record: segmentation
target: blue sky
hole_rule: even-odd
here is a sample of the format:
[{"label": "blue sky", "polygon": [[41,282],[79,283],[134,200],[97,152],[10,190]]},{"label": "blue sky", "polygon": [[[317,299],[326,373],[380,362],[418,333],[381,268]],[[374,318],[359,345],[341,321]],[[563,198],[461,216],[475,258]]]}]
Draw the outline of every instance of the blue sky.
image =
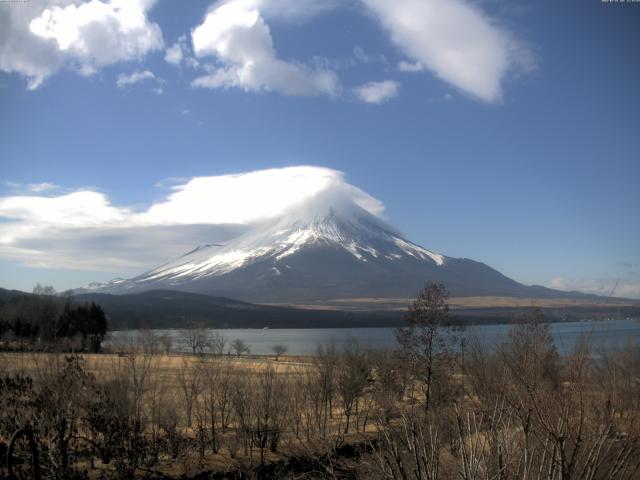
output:
[{"label": "blue sky", "polygon": [[[518,281],[608,294],[617,282],[616,294],[640,298],[640,120],[640,61],[640,4],[569,1],[504,2],[499,0],[334,0],[234,0],[226,2],[130,1],[124,9],[119,0],[35,1],[26,4],[0,3],[0,287],[29,289],[38,281],[63,289],[141,272],[212,236],[230,237],[234,232],[220,227],[225,199],[204,196],[186,212],[142,217],[154,205],[166,203],[177,190],[189,191],[195,179],[304,165],[329,168],[336,181],[347,182],[384,204],[383,217],[415,242],[446,255],[479,259]],[[275,186],[287,190],[286,170],[274,170],[269,184],[245,192],[258,211]],[[295,188],[287,201],[295,202]]]}]

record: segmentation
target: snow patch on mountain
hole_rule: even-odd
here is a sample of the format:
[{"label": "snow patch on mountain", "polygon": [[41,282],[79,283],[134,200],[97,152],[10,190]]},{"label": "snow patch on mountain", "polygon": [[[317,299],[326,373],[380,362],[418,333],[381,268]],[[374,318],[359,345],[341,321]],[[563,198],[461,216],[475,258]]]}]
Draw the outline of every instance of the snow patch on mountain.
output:
[{"label": "snow patch on mountain", "polygon": [[[409,241],[378,217],[361,207],[347,195],[340,195],[334,190],[319,195],[298,205],[279,217],[254,226],[251,230],[223,244],[204,244],[173,260],[130,280],[94,286],[90,290],[114,293],[125,293],[156,288],[188,288],[191,283],[218,278],[223,282],[224,275],[234,275],[246,268],[255,268],[249,278],[290,282],[299,275],[309,278],[324,268],[326,258],[340,258],[337,265],[343,265],[354,272],[373,268],[379,274],[386,271],[398,272],[410,265],[414,268],[438,268],[447,265],[448,258]],[[318,280],[320,285],[333,284],[334,280]],[[352,264],[347,260],[349,256],[355,260]]]},{"label": "snow patch on mountain", "polygon": [[432,262],[439,266],[445,265],[446,257],[407,241],[381,220],[347,199],[328,199],[320,197],[290,211],[275,221],[259,226],[224,245],[204,245],[133,280],[137,284],[158,281],[180,283],[187,280],[213,276],[220,276],[253,263],[267,260],[271,262],[270,273],[274,275],[282,275],[278,265],[281,261],[298,253],[304,249],[320,246],[344,250],[361,262],[367,262],[384,259],[401,260],[409,257],[422,261]]}]

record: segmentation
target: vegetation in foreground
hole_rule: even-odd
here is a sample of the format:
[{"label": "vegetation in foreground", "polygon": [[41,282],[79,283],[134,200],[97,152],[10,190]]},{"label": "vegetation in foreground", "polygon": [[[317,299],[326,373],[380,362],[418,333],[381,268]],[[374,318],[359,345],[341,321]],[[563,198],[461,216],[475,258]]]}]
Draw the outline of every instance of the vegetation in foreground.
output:
[{"label": "vegetation in foreground", "polygon": [[543,319],[534,312],[525,322],[515,325],[504,343],[490,349],[472,341],[455,350],[456,337],[443,328],[451,324],[444,288],[428,284],[409,310],[407,327],[397,331],[399,348],[395,351],[369,351],[353,341],[340,352],[330,345],[320,347],[314,357],[298,361],[282,356],[282,348],[274,346],[275,359],[250,362],[243,358],[240,344],[235,356],[207,354],[197,346],[191,356],[168,355],[151,331],[140,345],[122,345],[114,355],[4,354],[0,374],[0,438],[3,462],[0,475],[32,479],[36,453],[41,478],[297,478],[438,479],[559,479],[632,479],[640,477],[640,351],[637,346],[593,353],[587,335],[567,357],[559,358]]}]

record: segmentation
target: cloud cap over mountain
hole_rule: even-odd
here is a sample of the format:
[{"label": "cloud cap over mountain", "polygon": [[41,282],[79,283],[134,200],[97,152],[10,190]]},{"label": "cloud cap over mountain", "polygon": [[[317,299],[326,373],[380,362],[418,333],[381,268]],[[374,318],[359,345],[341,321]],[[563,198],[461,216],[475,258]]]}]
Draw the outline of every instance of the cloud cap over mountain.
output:
[{"label": "cloud cap over mountain", "polygon": [[233,174],[190,178],[170,187],[169,195],[143,209],[114,205],[107,194],[89,189],[53,193],[47,196],[27,186],[24,193],[0,197],[0,218],[7,220],[0,223],[0,258],[38,267],[94,270],[103,269],[119,271],[123,268],[144,268],[186,251],[201,243],[224,241],[244,231],[253,224],[280,215],[288,209],[298,206],[321,192],[326,196],[347,197],[372,214],[379,215],[384,209],[382,202],[347,182],[342,172],[328,168],[312,166],[297,166]]}]

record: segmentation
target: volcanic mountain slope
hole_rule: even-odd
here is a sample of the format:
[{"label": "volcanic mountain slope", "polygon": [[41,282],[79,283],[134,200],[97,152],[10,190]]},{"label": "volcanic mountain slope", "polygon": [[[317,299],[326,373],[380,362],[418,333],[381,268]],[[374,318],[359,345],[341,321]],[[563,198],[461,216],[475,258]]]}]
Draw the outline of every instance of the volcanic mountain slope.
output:
[{"label": "volcanic mountain slope", "polygon": [[443,282],[453,296],[475,296],[484,295],[549,298],[568,294],[540,287],[524,286],[482,263],[467,259],[450,258],[410,242],[392,228],[348,198],[325,197],[321,195],[276,219],[257,227],[223,245],[203,245],[178,258],[130,280],[92,286],[89,290],[110,293],[130,293],[156,289],[167,289],[224,296],[254,302],[295,304],[341,298],[372,297],[413,297],[426,280]]}]

